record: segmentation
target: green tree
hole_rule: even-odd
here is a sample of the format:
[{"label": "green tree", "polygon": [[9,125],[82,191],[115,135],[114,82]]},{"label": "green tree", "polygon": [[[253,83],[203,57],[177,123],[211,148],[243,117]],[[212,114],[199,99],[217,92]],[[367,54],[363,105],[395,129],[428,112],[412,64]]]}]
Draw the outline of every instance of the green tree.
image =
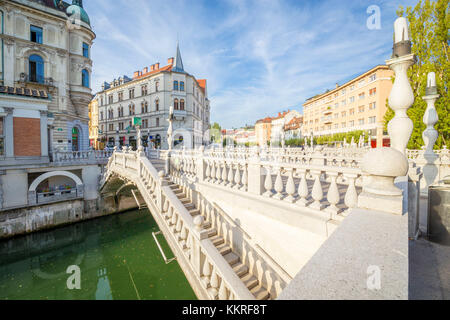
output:
[{"label": "green tree", "polygon": [[[434,71],[436,74],[436,80],[438,92],[440,96],[435,105],[439,118],[439,120],[435,127],[439,135],[435,148],[440,148],[449,141],[450,135],[450,97],[448,89],[449,72],[450,68],[449,57],[449,43],[450,37],[448,31],[450,27],[449,0],[425,1],[420,0],[415,7],[407,7],[406,12],[402,6],[397,12],[397,16],[404,16],[408,19],[410,32],[410,39],[412,43],[412,52],[416,55],[417,63],[408,70],[408,75],[415,97],[415,102],[408,111],[408,116],[413,120],[414,128],[408,146],[409,149],[420,149],[424,144],[422,134],[426,127],[423,122],[423,118],[426,108],[426,103],[422,98],[425,94],[428,73]],[[388,105],[388,110],[385,115],[385,128],[394,115],[394,113]]]},{"label": "green tree", "polygon": [[211,125],[210,126],[210,132],[211,140],[215,143],[220,143],[221,141],[221,126],[216,122],[215,122]]}]

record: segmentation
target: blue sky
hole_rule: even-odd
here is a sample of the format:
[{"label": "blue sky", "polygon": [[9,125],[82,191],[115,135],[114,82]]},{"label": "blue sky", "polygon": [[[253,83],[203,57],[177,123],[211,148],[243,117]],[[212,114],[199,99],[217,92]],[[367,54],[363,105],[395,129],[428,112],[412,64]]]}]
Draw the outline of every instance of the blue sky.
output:
[{"label": "blue sky", "polygon": [[[93,92],[99,91],[102,82],[111,80],[121,75],[132,76],[133,72],[160,61],[162,67],[167,64],[167,58],[174,56],[178,37],[185,70],[199,79],[206,78],[208,82],[208,95],[211,102],[211,122],[217,121],[224,127],[229,128],[252,124],[259,119],[288,109],[302,111],[302,105],[306,99],[347,80],[353,75],[366,71],[375,65],[382,64],[391,56],[393,25],[398,7],[416,5],[416,0],[353,1],[347,0],[310,1],[290,0],[226,0],[220,1],[202,0],[84,0],[84,6],[90,17],[92,27],[97,36],[92,49],[92,57],[94,62],[93,79]],[[366,21],[370,15],[366,12],[369,5],[378,5],[381,11],[381,28],[377,30],[367,29]]]}]

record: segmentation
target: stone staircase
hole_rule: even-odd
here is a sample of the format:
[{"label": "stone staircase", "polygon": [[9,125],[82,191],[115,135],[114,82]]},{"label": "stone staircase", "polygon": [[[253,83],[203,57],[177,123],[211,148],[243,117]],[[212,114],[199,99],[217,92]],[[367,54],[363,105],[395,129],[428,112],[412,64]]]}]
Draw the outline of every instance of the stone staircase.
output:
[{"label": "stone staircase", "polygon": [[[211,226],[211,222],[205,221],[203,228],[208,231],[209,238],[219,252],[229,264],[245,285],[257,300],[266,300],[270,299],[270,293],[260,284],[258,279],[249,272],[249,268],[241,262],[240,258],[224,240],[222,236],[218,235],[217,230]],[[181,187],[169,180],[166,180],[173,191],[178,198],[193,217],[197,216],[201,213],[197,208],[185,194],[181,188]]]}]

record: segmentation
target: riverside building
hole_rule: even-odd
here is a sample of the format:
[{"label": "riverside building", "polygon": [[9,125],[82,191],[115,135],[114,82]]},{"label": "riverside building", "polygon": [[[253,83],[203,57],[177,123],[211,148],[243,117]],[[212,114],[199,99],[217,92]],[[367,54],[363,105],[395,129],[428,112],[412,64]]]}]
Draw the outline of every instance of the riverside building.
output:
[{"label": "riverside building", "polygon": [[335,89],[317,95],[307,100],[303,105],[304,113],[303,134],[308,136],[313,132],[314,136],[322,136],[348,132],[358,130],[363,130],[368,131],[372,139],[372,147],[389,144],[389,137],[384,132],[384,116],[387,110],[387,100],[392,87],[392,79],[393,73],[386,65],[379,65],[352,79],[341,86],[337,85]]},{"label": "riverside building", "polygon": [[134,118],[140,118],[142,140],[143,146],[153,146],[157,148],[168,149],[167,136],[169,112],[171,105],[174,109],[173,134],[175,147],[180,143],[189,148],[198,147],[209,143],[210,113],[210,104],[207,93],[207,81],[203,79],[198,79],[184,70],[179,46],[177,45],[176,58],[169,58],[165,67],[157,63],[135,72],[132,78],[124,76],[102,85],[102,91],[97,93],[96,98],[98,102],[98,129],[100,141],[109,146],[130,146],[136,149],[137,141],[137,133],[134,124]]}]

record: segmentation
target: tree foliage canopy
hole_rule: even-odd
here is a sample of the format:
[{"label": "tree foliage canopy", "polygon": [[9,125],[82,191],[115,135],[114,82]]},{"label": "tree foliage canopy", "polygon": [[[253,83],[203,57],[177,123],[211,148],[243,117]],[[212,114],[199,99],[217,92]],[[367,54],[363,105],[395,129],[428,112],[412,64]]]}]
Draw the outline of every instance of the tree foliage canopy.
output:
[{"label": "tree foliage canopy", "polygon": [[[408,115],[412,120],[414,125],[414,129],[408,144],[408,149],[420,149],[424,144],[422,134],[426,127],[422,120],[427,106],[425,101],[421,98],[425,95],[425,90],[427,82],[427,74],[435,71],[438,93],[440,97],[435,104],[439,119],[435,127],[439,134],[438,140],[436,142],[435,148],[442,148],[443,145],[449,143],[450,135],[450,97],[448,89],[448,83],[450,70],[449,55],[449,46],[450,38],[449,31],[450,25],[449,4],[449,0],[425,1],[420,0],[415,7],[399,8],[396,15],[406,17],[409,23],[410,37],[412,44],[412,52],[416,55],[417,63],[408,70],[408,75],[415,97],[415,102],[408,111]],[[393,110],[389,106],[385,116],[385,127],[394,115]]]}]

